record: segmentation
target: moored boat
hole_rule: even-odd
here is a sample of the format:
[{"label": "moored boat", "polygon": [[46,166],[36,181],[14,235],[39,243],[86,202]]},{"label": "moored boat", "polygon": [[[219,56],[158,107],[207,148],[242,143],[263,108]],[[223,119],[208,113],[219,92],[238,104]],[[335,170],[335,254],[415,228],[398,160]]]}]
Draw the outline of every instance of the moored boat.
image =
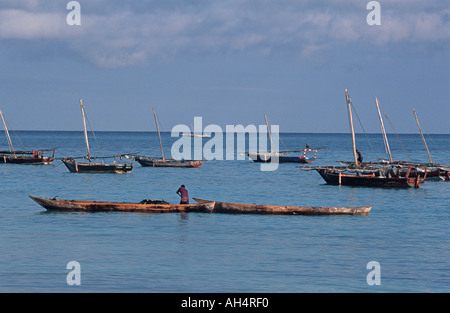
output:
[{"label": "moored boat", "polygon": [[155,110],[153,107],[153,112],[158,134],[160,145],[161,153],[161,157],[136,156],[136,160],[144,167],[165,167],[186,168],[197,168],[203,164],[204,160],[178,160],[171,158],[165,158],[159,126]]},{"label": "moored boat", "polygon": [[[306,149],[294,151],[275,151],[274,146],[272,141],[272,137],[269,125],[266,114],[264,114],[267,129],[270,141],[271,151],[257,152],[246,152],[242,154],[246,155],[255,162],[259,162],[290,163],[301,163],[305,164],[313,162],[316,158],[318,149],[310,149],[308,144],[305,148]],[[297,154],[297,153],[301,155],[297,156],[293,156],[288,154]]]},{"label": "moored boat", "polygon": [[[316,158],[318,149],[305,148],[304,150],[292,151],[270,152],[249,152],[245,153],[251,159],[255,162],[264,162],[287,163],[295,163],[308,164],[313,162]],[[287,155],[285,154],[292,154],[297,153],[301,154],[297,156]],[[310,153],[314,153],[313,155]]]},{"label": "moored boat", "polygon": [[[55,149],[43,149],[27,151],[18,151],[14,149],[5,118],[3,113],[0,109],[0,117],[4,126],[6,136],[10,150],[4,150],[0,151],[0,163],[22,164],[43,165],[49,164],[53,162],[55,154]],[[51,156],[45,156],[44,154],[48,152],[52,152]]]},{"label": "moored boat", "polygon": [[[51,164],[54,160],[55,153],[55,149],[41,149],[43,150],[23,151],[0,151],[0,163],[23,164],[40,165],[44,165]],[[45,153],[50,153],[52,154],[46,157]]]},{"label": "moored boat", "polygon": [[[364,168],[376,166],[382,167],[389,166],[395,166],[402,172],[406,174],[407,169],[414,168],[416,170],[409,172],[409,177],[416,177],[420,175],[424,177],[425,171],[427,175],[427,180],[443,180],[450,181],[450,166],[448,165],[438,164],[432,161],[430,153],[424,136],[421,129],[417,115],[413,108],[413,111],[420,134],[428,155],[429,163],[420,162],[393,160],[386,132],[384,126],[383,118],[381,114],[379,102],[377,97],[375,97],[375,101],[381,126],[385,148],[389,158],[389,160],[381,160],[381,162],[371,163],[373,162],[366,163],[360,162],[360,167]],[[340,162],[349,165],[355,166],[355,163],[351,162]]]},{"label": "moored boat", "polygon": [[[353,126],[352,109],[351,111],[352,102],[348,94],[347,89],[345,89],[346,100],[348,108],[349,121],[352,137],[354,162],[351,163],[351,168],[347,167],[338,167],[330,166],[311,168],[318,172],[327,184],[336,185],[361,186],[370,187],[413,187],[417,188],[425,182],[426,176],[426,168],[422,177],[415,168],[409,167],[407,172],[401,171],[392,166],[362,166],[362,157],[357,158],[357,152],[355,140],[355,134]],[[409,177],[412,170],[416,172],[416,177]],[[301,168],[304,170],[310,170],[307,168]]]},{"label": "moored boat", "polygon": [[417,174],[412,177],[409,176],[411,169],[404,175],[399,171],[395,172],[392,168],[388,169],[383,168],[377,169],[351,170],[347,168],[325,167],[316,167],[315,169],[321,176],[327,184],[334,185],[359,186],[368,187],[379,187],[390,188],[394,187],[405,188],[411,187],[418,188],[425,183],[427,173],[425,172],[423,175]]},{"label": "moored boat", "polygon": [[171,167],[192,168],[196,168],[203,164],[203,160],[178,160],[162,158],[142,156],[136,156],[135,159],[144,167]]},{"label": "moored boat", "polygon": [[90,158],[88,163],[84,162],[79,162],[72,158],[63,158],[61,160],[71,173],[116,173],[121,174],[130,172],[133,168],[132,163],[124,162],[122,163],[114,161],[112,164],[106,164],[103,162],[93,162]]},{"label": "moored boat", "polygon": [[[75,173],[127,173],[131,171],[133,167],[134,156],[125,155],[125,154],[112,157],[93,157],[91,156],[86,123],[86,115],[85,108],[80,98],[80,104],[82,116],[84,135],[86,148],[87,152],[87,156],[80,158],[70,157],[62,158],[61,160],[65,165],[70,172]],[[113,158],[115,161],[111,164],[107,164],[102,161],[98,162],[93,160],[100,159],[110,159]],[[87,159],[87,162],[76,161],[76,159]],[[117,157],[121,159],[121,161],[116,160]]]},{"label": "moored boat", "polygon": [[[404,175],[409,171],[407,170],[413,168],[414,170],[410,171],[409,176],[410,178],[420,176],[424,177],[426,171],[426,180],[450,181],[450,166],[448,165],[433,163],[426,163],[407,161],[396,161],[382,160],[379,162],[360,162],[359,167],[363,169],[384,168],[397,168]],[[348,168],[355,168],[354,162],[342,161],[337,161],[341,164],[344,165]]]},{"label": "moored boat", "polygon": [[263,214],[286,215],[368,215],[372,207],[371,206],[353,207],[307,207],[271,205],[250,204],[238,203],[233,203],[214,201],[207,200],[196,198],[192,198],[199,203],[214,203],[212,213],[248,214]]},{"label": "moored boat", "polygon": [[149,213],[173,213],[188,212],[207,213],[212,211],[214,204],[210,202],[198,204],[168,204],[163,201],[153,201],[154,203],[140,203],[122,202],[100,201],[68,200],[40,197],[30,195],[29,197],[43,207],[49,211],[83,212],[126,212]]}]

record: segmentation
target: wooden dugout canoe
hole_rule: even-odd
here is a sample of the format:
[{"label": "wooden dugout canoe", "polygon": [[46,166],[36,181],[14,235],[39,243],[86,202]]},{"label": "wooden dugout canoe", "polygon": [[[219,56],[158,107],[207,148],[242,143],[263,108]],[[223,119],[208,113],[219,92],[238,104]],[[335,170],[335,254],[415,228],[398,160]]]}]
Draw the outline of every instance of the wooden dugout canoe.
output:
[{"label": "wooden dugout canoe", "polygon": [[149,213],[174,213],[187,212],[208,213],[212,211],[215,203],[209,202],[194,204],[148,204],[124,202],[94,201],[72,200],[55,199],[32,196],[28,196],[33,200],[45,208],[49,211],[83,212],[126,212]]},{"label": "wooden dugout canoe", "polygon": [[357,207],[301,207],[289,206],[267,205],[252,204],[230,203],[206,200],[196,198],[192,198],[200,204],[213,203],[214,205],[212,213],[221,213],[244,214],[267,214],[290,215],[368,215],[372,207],[371,206]]}]

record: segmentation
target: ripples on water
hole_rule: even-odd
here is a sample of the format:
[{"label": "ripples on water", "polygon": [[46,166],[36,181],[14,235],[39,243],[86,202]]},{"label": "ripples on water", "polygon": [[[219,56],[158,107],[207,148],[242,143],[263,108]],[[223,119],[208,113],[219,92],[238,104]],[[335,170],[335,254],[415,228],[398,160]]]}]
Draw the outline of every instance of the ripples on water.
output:
[{"label": "ripples on water", "polygon": [[[449,182],[428,182],[420,189],[386,189],[327,186],[317,173],[302,171],[293,164],[282,164],[275,172],[261,172],[259,165],[248,160],[240,161],[207,161],[199,169],[172,169],[142,168],[137,162],[131,173],[125,175],[71,174],[59,160],[49,166],[28,166],[0,165],[2,184],[0,192],[0,291],[61,292],[118,292],[423,292],[450,292],[449,255]],[[234,202],[318,206],[336,205],[343,206],[374,205],[369,216],[338,216],[320,217],[200,214],[49,213],[29,199],[28,195],[81,199],[124,201],[139,201],[145,198],[156,198],[175,203],[180,200],[175,192],[181,183],[186,185],[192,197]],[[286,134],[281,138],[288,149],[299,149],[306,142],[313,146],[327,148],[320,151],[314,164],[335,164],[336,160],[352,159],[350,135],[314,134]],[[160,155],[158,138],[154,133],[98,133],[104,155],[132,152],[156,156]],[[82,133],[76,132],[18,132],[22,140],[29,147],[57,147],[57,157],[84,154]],[[359,148],[367,160],[384,157],[381,135],[368,135],[376,154],[362,137]],[[66,285],[66,264],[71,260],[79,261],[82,271],[81,286],[75,287]],[[403,144],[411,148],[410,155],[420,160],[428,160],[420,139],[417,135],[402,135]],[[370,286],[366,283],[367,265],[372,260],[381,264],[381,286]],[[435,135],[432,140],[440,149],[435,161],[445,163],[441,156],[450,156],[450,135]],[[408,159],[400,144],[391,143],[391,148],[397,159]],[[174,139],[164,134],[165,151],[169,152]]]}]

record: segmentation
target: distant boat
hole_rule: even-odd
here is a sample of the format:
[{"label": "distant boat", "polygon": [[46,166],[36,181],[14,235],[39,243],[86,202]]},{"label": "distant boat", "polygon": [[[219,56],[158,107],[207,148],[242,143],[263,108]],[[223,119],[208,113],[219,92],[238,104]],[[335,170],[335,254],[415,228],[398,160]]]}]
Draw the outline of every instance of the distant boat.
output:
[{"label": "distant boat", "polygon": [[[270,141],[271,148],[271,152],[247,152],[243,154],[250,156],[248,157],[255,162],[264,162],[287,163],[309,163],[313,162],[316,158],[318,149],[311,149],[308,147],[302,150],[292,151],[279,151],[281,152],[274,151],[273,147],[272,138],[266,114],[264,114],[265,119]],[[285,154],[292,154],[294,153],[300,153],[300,156],[289,156]]]},{"label": "distant boat", "polygon": [[[2,111],[0,109],[0,114],[4,127],[6,136],[10,149],[11,150],[4,150],[0,151],[0,163],[24,164],[41,165],[49,164],[53,162],[55,154],[55,149],[45,149],[26,151],[19,151],[14,149],[12,142],[6,122]],[[48,152],[48,153],[52,152],[51,156],[45,156],[43,155]]]},{"label": "distant boat", "polygon": [[[318,172],[327,184],[336,185],[358,186],[375,187],[410,187],[419,188],[420,185],[424,184],[427,174],[426,169],[422,177],[415,167],[409,167],[406,172],[400,170],[395,165],[387,166],[382,166],[375,164],[371,167],[361,165],[357,158],[351,106],[351,101],[346,88],[345,91],[352,137],[354,161],[350,166],[345,167],[323,166],[312,168]],[[411,172],[415,173],[414,177],[410,177]]]},{"label": "distant boat", "polygon": [[193,129],[194,130],[193,126],[191,125],[192,132],[190,133],[184,133],[181,135],[188,137],[205,138],[211,137],[209,135],[201,133],[202,134],[194,133]]},{"label": "distant boat", "polygon": [[196,168],[203,164],[203,160],[177,160],[170,158],[169,159],[165,158],[162,143],[158,122],[156,115],[155,109],[153,107],[153,112],[159,138],[161,152],[162,158],[155,157],[141,156],[136,156],[136,160],[144,167],[166,167],[187,168]]},{"label": "distant boat", "polygon": [[[246,153],[249,157],[251,159],[255,162],[267,162],[288,163],[302,163],[306,164],[311,163],[315,160],[317,156],[317,151],[320,149],[312,149],[306,148],[303,150],[292,151],[272,152],[250,152]],[[284,154],[291,154],[293,153],[300,153],[300,156],[288,156]],[[313,156],[307,156],[308,153],[313,153]]]},{"label": "distant boat", "polygon": [[263,214],[286,215],[367,215],[370,211],[372,207],[371,206],[355,207],[307,207],[271,205],[250,204],[222,202],[206,200],[196,198],[192,198],[199,203],[215,203],[211,213],[247,214]]},{"label": "distant boat", "polygon": [[183,136],[192,137],[204,138],[208,138],[209,136],[206,134],[199,134],[187,133],[183,133]]},{"label": "distant boat", "polygon": [[[103,157],[92,157],[90,153],[90,149],[89,144],[86,123],[85,109],[83,105],[81,98],[80,101],[80,105],[82,114],[84,133],[85,141],[87,152],[87,156],[80,158],[69,157],[61,159],[70,172],[79,173],[127,173],[131,171],[133,167],[133,163],[134,157],[127,155],[120,155],[109,158],[114,158],[113,164],[105,164],[103,161],[99,162],[92,161],[98,159],[106,159]],[[78,159],[87,159],[87,162],[80,162],[75,160]]]}]

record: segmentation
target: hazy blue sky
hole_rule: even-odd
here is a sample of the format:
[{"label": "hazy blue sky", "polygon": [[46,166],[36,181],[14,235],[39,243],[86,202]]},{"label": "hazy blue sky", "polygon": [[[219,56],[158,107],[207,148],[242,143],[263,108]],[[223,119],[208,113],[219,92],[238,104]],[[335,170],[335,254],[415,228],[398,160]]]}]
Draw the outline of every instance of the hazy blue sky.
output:
[{"label": "hazy blue sky", "polygon": [[369,26],[365,20],[369,12],[366,0],[119,0],[81,0],[81,26],[68,26],[67,21],[67,0],[0,0],[0,106],[12,128],[30,130],[80,130],[82,126],[78,99],[82,98],[94,130],[155,131],[152,108],[156,108],[162,129],[169,131],[176,124],[192,124],[194,116],[203,116],[203,124],[217,124],[223,127],[227,124],[263,125],[265,112],[273,124],[279,124],[281,132],[349,132],[344,89],[348,89],[358,114],[367,132],[379,132],[380,128],[374,98],[378,98],[383,109],[400,133],[418,133],[412,109],[416,108],[423,131],[430,133],[450,133],[450,0],[399,0],[381,1],[381,26]]}]

